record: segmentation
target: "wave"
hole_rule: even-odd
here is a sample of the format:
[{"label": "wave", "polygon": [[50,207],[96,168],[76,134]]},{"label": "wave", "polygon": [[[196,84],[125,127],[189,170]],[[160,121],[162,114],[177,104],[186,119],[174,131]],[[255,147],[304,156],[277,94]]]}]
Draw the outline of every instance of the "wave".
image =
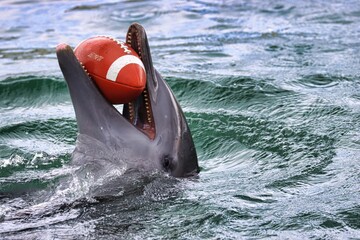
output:
[{"label": "wave", "polygon": [[68,102],[70,99],[69,95],[67,91],[66,83],[62,79],[54,77],[37,76],[33,76],[24,76],[10,77],[0,81],[0,108],[4,108],[22,106],[31,106],[31,107],[44,105],[45,104],[56,104],[60,102]]}]

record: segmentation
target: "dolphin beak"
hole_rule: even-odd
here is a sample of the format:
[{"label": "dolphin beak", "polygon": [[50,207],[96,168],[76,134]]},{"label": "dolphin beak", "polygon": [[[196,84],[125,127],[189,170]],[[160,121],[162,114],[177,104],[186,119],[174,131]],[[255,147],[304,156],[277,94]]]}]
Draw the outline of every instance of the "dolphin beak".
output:
[{"label": "dolphin beak", "polygon": [[130,26],[126,36],[126,42],[137,52],[145,67],[147,78],[147,82],[146,87],[139,97],[133,101],[126,104],[124,104],[123,112],[123,116],[132,124],[139,130],[145,134],[150,140],[154,139],[156,135],[156,131],[155,122],[152,109],[150,98],[153,91],[149,91],[149,89],[153,84],[156,80],[154,70],[147,40],[146,34],[142,26],[136,23],[135,23]]}]

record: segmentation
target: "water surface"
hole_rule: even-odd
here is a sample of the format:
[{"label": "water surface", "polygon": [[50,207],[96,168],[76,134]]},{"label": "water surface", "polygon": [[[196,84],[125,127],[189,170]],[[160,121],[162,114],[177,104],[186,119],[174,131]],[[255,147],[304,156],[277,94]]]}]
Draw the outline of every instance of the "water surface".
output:
[{"label": "water surface", "polygon": [[[8,0],[0,2],[0,216],[0,238],[5,239],[259,239],[358,239],[360,235],[360,42],[360,1],[350,1],[190,1],[23,1]],[[71,101],[55,55],[55,46],[63,41],[74,47],[83,39],[96,35],[108,35],[124,40],[128,25],[135,21],[142,24],[147,32],[155,66],[171,86],[187,117],[197,149],[199,160],[202,170],[198,179],[174,179],[162,175],[140,176],[127,194],[121,192],[105,199],[96,199],[91,193],[121,173],[113,172],[101,179],[73,177],[75,170],[69,163],[77,136],[76,121]],[[65,185],[63,180],[70,177],[70,181]]]}]

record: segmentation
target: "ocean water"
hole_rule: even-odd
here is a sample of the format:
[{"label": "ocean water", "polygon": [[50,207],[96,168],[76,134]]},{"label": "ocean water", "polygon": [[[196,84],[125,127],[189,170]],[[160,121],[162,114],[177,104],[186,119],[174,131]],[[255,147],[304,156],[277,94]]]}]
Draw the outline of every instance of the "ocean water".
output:
[{"label": "ocean water", "polygon": [[[177,1],[59,1],[5,0],[0,2],[0,239],[360,239],[360,2],[356,0],[280,1],[211,0]],[[77,134],[77,124],[67,87],[57,63],[54,47],[63,41],[74,47],[82,40],[95,35],[108,35],[124,40],[128,26],[133,22],[140,22],[146,28],[155,66],[172,88],[187,117],[197,149],[201,173],[197,179],[173,179],[162,174],[128,180],[134,182],[133,190],[126,194],[122,192],[104,199],[98,199],[91,194],[118,173],[112,173],[100,179],[74,177],[75,168],[69,165]]]}]

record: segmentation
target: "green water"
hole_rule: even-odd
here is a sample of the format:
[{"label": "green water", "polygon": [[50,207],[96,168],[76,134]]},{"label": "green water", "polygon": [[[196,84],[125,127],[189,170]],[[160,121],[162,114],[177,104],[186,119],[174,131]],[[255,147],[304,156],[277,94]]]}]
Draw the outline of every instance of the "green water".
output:
[{"label": "green water", "polygon": [[[354,239],[360,239],[360,3],[356,1],[135,1],[21,1],[9,0],[0,2],[0,239]],[[76,121],[66,84],[57,65],[55,46],[62,41],[74,46],[87,37],[104,34],[123,39],[130,23],[135,21],[141,23],[147,31],[155,66],[172,88],[186,115],[197,149],[201,171],[198,179],[174,179],[163,175],[145,176],[135,180],[131,191],[102,199],[95,199],[91,192],[112,180],[114,172],[100,179],[74,176],[75,169],[69,164],[77,136]]]}]

